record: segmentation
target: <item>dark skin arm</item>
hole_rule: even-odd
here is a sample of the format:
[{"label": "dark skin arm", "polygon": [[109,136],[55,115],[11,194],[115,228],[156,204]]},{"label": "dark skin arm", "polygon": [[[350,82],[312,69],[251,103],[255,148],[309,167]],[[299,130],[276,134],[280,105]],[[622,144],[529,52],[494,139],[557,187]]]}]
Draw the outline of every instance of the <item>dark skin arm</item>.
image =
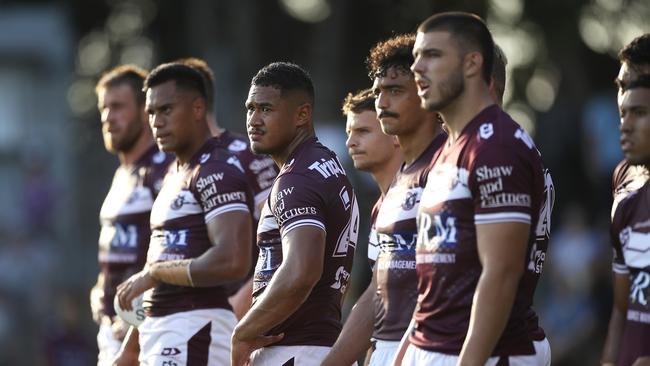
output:
[{"label": "dark skin arm", "polygon": [[524,259],[528,242],[530,225],[517,222],[506,222],[477,225],[476,228],[478,256],[482,266],[482,270],[473,299],[468,332],[459,357],[458,365],[465,366],[482,366],[487,361],[503,332],[513,305],[518,286],[525,269]]},{"label": "dark skin arm", "polygon": [[[249,213],[244,211],[234,211],[221,214],[206,223],[209,238],[213,246],[200,256],[191,260],[190,270],[191,274],[191,283],[196,287],[207,287],[244,278],[248,272],[251,260],[250,245],[252,225]],[[140,272],[132,276],[126,281],[118,286],[118,294],[120,305],[123,309],[130,310],[132,300],[147,290],[154,287],[160,282],[186,286],[188,280],[186,267],[178,272],[178,276],[164,275],[164,271],[171,272],[186,264],[188,260],[172,260],[174,261],[158,262],[146,267]]]},{"label": "dark skin arm", "polygon": [[370,339],[373,331],[375,318],[374,299],[376,295],[376,267],[374,268],[371,282],[365,291],[357,301],[349,315],[337,340],[327,356],[323,361],[322,366],[328,366],[351,365],[363,354],[368,350],[371,345]]},{"label": "dark skin arm", "polygon": [[629,274],[614,273],[613,280],[613,290],[614,302],[608,328],[607,336],[605,341],[601,363],[604,366],[615,366],[618,359],[621,341],[626,320],[626,316],[628,305],[628,299],[630,283]]},{"label": "dark skin arm", "polygon": [[282,237],[283,260],[261,296],[238,324],[232,336],[231,365],[236,366],[245,365],[253,351],[280,340],[283,335],[264,336],[270,329],[279,324],[293,314],[307,298],[315,285],[321,278],[323,269],[325,242],[325,233],[322,229],[312,226],[301,226],[292,230]]}]

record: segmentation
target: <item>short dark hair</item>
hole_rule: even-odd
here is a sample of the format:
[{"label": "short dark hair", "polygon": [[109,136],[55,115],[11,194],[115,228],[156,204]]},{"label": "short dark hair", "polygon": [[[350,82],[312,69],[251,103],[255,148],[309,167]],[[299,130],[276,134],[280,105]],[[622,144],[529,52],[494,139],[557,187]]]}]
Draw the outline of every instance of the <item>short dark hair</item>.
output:
[{"label": "short dark hair", "polygon": [[628,63],[632,67],[648,64],[650,64],[650,33],[646,33],[637,37],[621,49],[618,54],[618,58],[621,63]]},{"label": "short dark hair", "polygon": [[279,89],[283,97],[287,92],[294,91],[301,91],[307,94],[310,100],[311,104],[314,104],[314,89],[312,80],[308,72],[300,66],[296,64],[288,62],[275,62],[265,66],[252,78],[251,86],[269,86]]},{"label": "short dark hair", "polygon": [[624,91],[627,91],[631,89],[640,88],[646,88],[650,89],[650,74],[643,74],[634,80],[630,82],[625,86]]},{"label": "short dark hair", "polygon": [[202,98],[207,99],[207,94],[204,79],[201,73],[192,67],[181,63],[173,62],[169,63],[165,63],[158,66],[151,71],[145,80],[143,90],[146,91],[146,90],[171,80],[175,81],[177,88],[194,91],[198,93]]},{"label": "short dark hair", "polygon": [[193,57],[189,57],[176,60],[174,61],[189,66],[200,72],[203,77],[206,91],[206,109],[210,112],[214,112],[214,90],[215,80],[214,73],[205,60]]},{"label": "short dark hair", "polygon": [[481,53],[483,60],[482,76],[485,82],[489,84],[492,72],[492,68],[494,53],[494,43],[491,34],[484,21],[478,16],[474,14],[463,12],[445,12],[431,16],[418,26],[418,32],[427,33],[435,31],[445,31],[458,40],[461,48],[475,48]]},{"label": "short dark hair", "polygon": [[354,93],[348,93],[343,103],[342,110],[344,116],[351,113],[359,114],[366,111],[375,111],[375,96],[371,89],[365,89]]},{"label": "short dark hair", "polygon": [[127,64],[118,66],[104,73],[96,84],[95,91],[97,95],[103,89],[105,89],[119,85],[124,84],[128,85],[133,91],[138,104],[144,104],[145,96],[142,90],[144,81],[147,75],[147,71],[133,64]]},{"label": "short dark hair", "polygon": [[494,47],[494,56],[492,70],[492,77],[494,81],[495,90],[500,102],[499,104],[502,104],[503,97],[505,89],[506,79],[506,68],[508,61],[506,56],[502,49],[495,42]]},{"label": "short dark hair", "polygon": [[415,41],[415,34],[404,34],[402,35],[397,35],[391,38],[378,43],[371,50],[369,55],[366,59],[366,64],[369,76],[371,80],[376,78],[385,76],[389,68],[395,68],[406,73],[411,74],[410,68],[414,61],[413,52],[412,54]]}]

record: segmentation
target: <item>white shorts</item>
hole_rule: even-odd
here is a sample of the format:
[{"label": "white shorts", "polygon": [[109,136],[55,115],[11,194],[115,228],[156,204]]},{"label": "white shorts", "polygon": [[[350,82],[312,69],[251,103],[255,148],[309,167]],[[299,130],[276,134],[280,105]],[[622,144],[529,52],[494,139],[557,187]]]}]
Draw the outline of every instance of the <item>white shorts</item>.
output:
[{"label": "white shorts", "polygon": [[370,366],[376,366],[391,365],[399,346],[400,342],[398,341],[387,341],[377,340],[375,344],[375,348],[371,355],[370,360],[368,364]]},{"label": "white shorts", "polygon": [[[458,360],[458,356],[439,353],[421,349],[411,344],[408,348],[402,362],[401,366],[417,366],[421,365],[434,366],[455,366]],[[507,365],[512,366],[550,366],[551,362],[551,352],[548,340],[544,339],[545,340],[533,342],[536,353],[535,355],[529,355],[511,356],[507,357]],[[488,366],[496,366],[501,357],[490,357],[485,365]]]},{"label": "white shorts", "polygon": [[97,366],[112,366],[115,358],[121,346],[122,342],[114,337],[110,321],[104,321],[100,324],[97,336],[98,351],[99,349]]},{"label": "white shorts", "polygon": [[177,313],[160,317],[147,317],[138,328],[140,349],[139,359],[140,365],[155,366],[183,366],[195,363],[205,365],[230,365],[231,336],[237,321],[234,314],[230,311],[223,309],[202,309]]},{"label": "white shorts", "polygon": [[330,351],[331,347],[317,346],[271,346],[254,351],[250,358],[250,366],[320,366],[322,362]]}]

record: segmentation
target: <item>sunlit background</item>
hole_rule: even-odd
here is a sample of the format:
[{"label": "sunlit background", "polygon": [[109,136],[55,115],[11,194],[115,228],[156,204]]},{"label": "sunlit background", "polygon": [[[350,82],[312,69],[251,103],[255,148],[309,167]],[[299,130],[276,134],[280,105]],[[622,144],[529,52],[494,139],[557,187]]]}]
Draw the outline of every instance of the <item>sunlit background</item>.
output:
[{"label": "sunlit background", "polygon": [[[393,34],[413,32],[419,22],[435,12],[447,10],[471,11],[483,16],[509,60],[504,108],[533,135],[554,177],[558,192],[549,254],[536,305],[553,348],[554,365],[594,365],[600,354],[611,306],[610,281],[610,250],[607,238],[612,170],[622,157],[618,143],[618,119],[613,81],[618,71],[617,52],[627,42],[650,29],[650,5],[647,1],[609,0],[536,1],[510,0],[448,0],[442,1],[372,0],[309,0],[167,1],[139,0],[70,1],[0,0],[0,203],[0,356],[1,365],[90,365],[94,362],[96,326],[91,321],[87,295],[97,276],[98,211],[118,161],[103,149],[94,86],[102,72],[120,63],[133,63],[149,69],[160,63],[191,55],[206,59],[215,71],[217,116],[221,126],[244,132],[244,102],[251,76],[262,66],[272,61],[285,60],[301,63],[312,73],[316,88],[316,120],[319,136],[345,160],[362,203],[366,228],[370,209],[378,193],[369,175],[354,173],[344,148],[344,121],[339,109],[346,93],[370,86],[363,62],[371,46]],[[369,279],[364,248],[359,248],[353,276],[353,299]]]}]

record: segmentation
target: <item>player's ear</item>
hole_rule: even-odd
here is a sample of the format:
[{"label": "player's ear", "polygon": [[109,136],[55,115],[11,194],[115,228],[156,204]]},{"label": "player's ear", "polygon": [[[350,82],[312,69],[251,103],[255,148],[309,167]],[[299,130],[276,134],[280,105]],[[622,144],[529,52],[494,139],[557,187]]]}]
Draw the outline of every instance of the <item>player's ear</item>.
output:
[{"label": "player's ear", "polygon": [[478,75],[480,78],[482,73],[483,61],[483,57],[481,53],[477,51],[471,51],[467,52],[463,58],[463,67],[464,73],[466,78],[470,78]]},{"label": "player's ear", "polygon": [[298,107],[296,111],[296,125],[298,126],[302,126],[308,123],[312,120],[312,113],[313,109],[311,104],[309,103],[304,103],[299,106]]},{"label": "player's ear", "polygon": [[192,104],[192,108],[194,115],[196,119],[201,119],[205,117],[206,110],[205,107],[205,99],[201,97],[198,97],[193,100]]}]

